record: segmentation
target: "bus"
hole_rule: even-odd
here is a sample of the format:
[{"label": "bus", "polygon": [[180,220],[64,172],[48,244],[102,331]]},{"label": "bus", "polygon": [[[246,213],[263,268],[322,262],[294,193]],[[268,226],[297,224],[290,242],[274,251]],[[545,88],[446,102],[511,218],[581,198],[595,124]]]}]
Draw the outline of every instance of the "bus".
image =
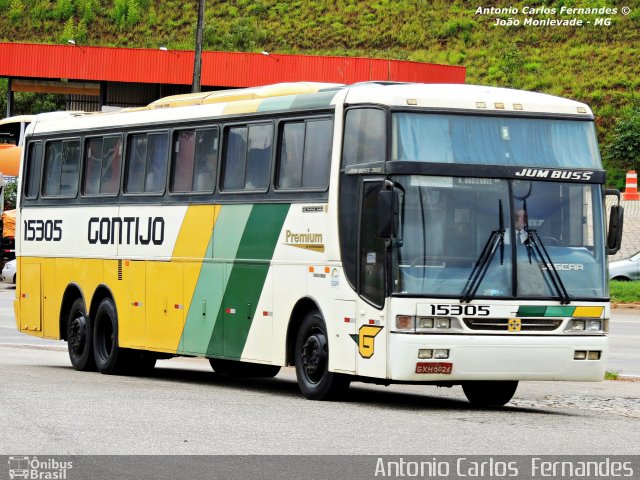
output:
[{"label": "bus", "polygon": [[20,165],[20,160],[26,129],[32,120],[33,116],[29,115],[23,115],[19,116],[9,117],[0,120],[0,171],[4,176],[13,177],[17,177]]},{"label": "bus", "polygon": [[294,366],[301,394],[313,400],[342,398],[352,381],[461,386],[470,403],[502,406],[511,399],[520,380],[602,381],[608,352],[609,300],[606,257],[619,249],[622,229],[622,206],[613,204],[606,226],[604,174],[598,150],[593,115],[585,104],[537,93],[480,86],[369,82],[351,85],[295,83],[167,98],[141,109],[110,113],[37,115],[28,130],[21,175],[17,252],[19,262],[15,306],[17,328],[26,334],[67,341],[70,360],[75,369],[124,374],[148,374],[158,360],[179,356],[206,357],[217,374],[274,377],[283,366]]}]

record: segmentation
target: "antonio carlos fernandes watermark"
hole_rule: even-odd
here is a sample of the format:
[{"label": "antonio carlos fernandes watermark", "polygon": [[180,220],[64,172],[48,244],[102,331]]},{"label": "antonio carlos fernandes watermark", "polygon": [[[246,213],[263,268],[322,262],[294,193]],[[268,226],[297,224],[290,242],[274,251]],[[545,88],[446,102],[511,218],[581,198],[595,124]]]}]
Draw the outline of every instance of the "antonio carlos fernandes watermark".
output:
[{"label": "antonio carlos fernandes watermark", "polygon": [[634,470],[631,461],[606,458],[591,461],[582,459],[573,460],[538,457],[521,457],[515,460],[509,460],[495,459],[491,457],[476,458],[460,457],[449,457],[445,459],[434,457],[428,460],[409,460],[402,458],[395,460],[387,460],[378,456],[374,473],[374,477],[409,478],[456,478],[460,477],[477,478],[507,478],[511,477],[526,478],[622,478],[634,476]]},{"label": "antonio carlos fernandes watermark", "polygon": [[620,14],[626,16],[631,13],[631,8],[625,6],[621,7],[606,6],[598,7],[589,7],[563,6],[559,7],[543,6],[525,6],[521,8],[515,7],[488,7],[478,6],[474,12],[475,16],[482,16],[489,17],[495,26],[536,26],[541,27],[572,26],[583,27],[588,25],[599,26],[609,26],[613,24],[613,17]]}]

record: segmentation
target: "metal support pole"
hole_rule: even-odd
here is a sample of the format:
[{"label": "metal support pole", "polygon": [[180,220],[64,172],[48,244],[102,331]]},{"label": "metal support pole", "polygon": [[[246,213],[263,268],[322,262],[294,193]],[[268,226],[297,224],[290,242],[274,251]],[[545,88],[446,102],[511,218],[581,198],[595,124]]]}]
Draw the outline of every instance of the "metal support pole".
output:
[{"label": "metal support pole", "polygon": [[12,89],[12,78],[8,78],[7,89],[7,117],[11,117],[13,112],[14,102],[14,95]]},{"label": "metal support pole", "polygon": [[201,91],[201,77],[202,55],[203,29],[205,4],[205,0],[198,0],[198,16],[196,34],[195,56],[194,61],[194,65],[192,89],[192,93],[196,93]]}]

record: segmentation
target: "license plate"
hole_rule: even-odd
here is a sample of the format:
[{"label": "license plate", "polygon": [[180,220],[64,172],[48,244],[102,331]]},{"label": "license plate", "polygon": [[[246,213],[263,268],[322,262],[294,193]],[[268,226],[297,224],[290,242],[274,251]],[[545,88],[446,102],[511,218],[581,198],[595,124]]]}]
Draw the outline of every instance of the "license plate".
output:
[{"label": "license plate", "polygon": [[416,369],[415,373],[420,374],[451,374],[453,364],[445,362],[435,363],[418,362],[416,365]]}]

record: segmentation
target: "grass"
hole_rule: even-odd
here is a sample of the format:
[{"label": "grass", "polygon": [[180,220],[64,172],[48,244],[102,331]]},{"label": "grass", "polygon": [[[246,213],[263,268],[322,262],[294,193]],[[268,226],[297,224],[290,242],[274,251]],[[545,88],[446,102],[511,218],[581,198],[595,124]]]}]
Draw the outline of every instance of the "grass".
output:
[{"label": "grass", "polygon": [[607,380],[618,380],[620,377],[620,372],[615,371],[617,372],[606,371],[605,374],[604,379]]},{"label": "grass", "polygon": [[611,303],[640,303],[640,281],[610,281],[610,287]]}]

